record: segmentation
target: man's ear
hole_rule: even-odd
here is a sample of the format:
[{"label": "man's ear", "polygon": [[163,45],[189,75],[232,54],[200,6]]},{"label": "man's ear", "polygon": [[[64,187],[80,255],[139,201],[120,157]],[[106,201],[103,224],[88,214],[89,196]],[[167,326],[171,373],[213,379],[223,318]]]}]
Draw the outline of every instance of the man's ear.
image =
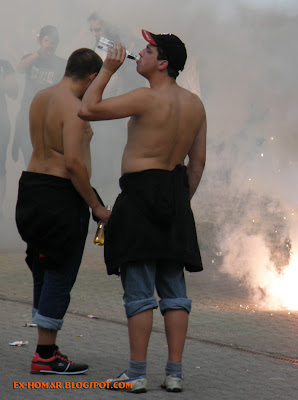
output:
[{"label": "man's ear", "polygon": [[95,79],[98,74],[96,71],[95,73],[94,73],[89,76],[90,82],[91,83],[92,83],[94,79]]},{"label": "man's ear", "polygon": [[158,69],[161,71],[165,70],[168,66],[168,61],[166,60],[162,60],[158,62],[160,63],[159,64]]}]

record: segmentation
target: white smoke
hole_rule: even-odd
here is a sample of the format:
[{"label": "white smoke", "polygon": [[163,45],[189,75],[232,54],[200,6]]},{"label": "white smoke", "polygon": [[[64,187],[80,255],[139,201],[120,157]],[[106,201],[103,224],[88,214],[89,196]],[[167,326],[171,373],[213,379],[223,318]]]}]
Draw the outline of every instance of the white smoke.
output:
[{"label": "white smoke", "polygon": [[[200,62],[201,92],[206,105],[209,124],[208,158],[206,172],[197,196],[194,200],[196,215],[201,222],[200,235],[204,247],[224,258],[222,270],[249,287],[255,298],[259,298],[260,293],[267,298],[262,302],[269,307],[289,307],[280,299],[274,302],[273,282],[280,280],[294,256],[296,236],[292,229],[296,221],[297,203],[297,190],[294,183],[298,176],[296,131],[297,121],[296,112],[298,97],[293,83],[297,78],[297,45],[295,39],[297,32],[297,7],[293,10],[284,2],[259,2],[257,9],[249,2],[242,1],[232,7],[224,16],[208,14],[207,21],[214,29],[204,36],[203,43],[207,56]],[[207,234],[204,238],[204,226],[208,227]]]}]

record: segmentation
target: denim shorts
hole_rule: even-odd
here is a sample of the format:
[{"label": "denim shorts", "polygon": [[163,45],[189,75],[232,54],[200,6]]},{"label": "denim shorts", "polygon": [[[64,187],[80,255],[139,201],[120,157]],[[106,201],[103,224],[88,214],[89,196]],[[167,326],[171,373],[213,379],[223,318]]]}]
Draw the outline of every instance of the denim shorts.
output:
[{"label": "denim shorts", "polygon": [[191,307],[191,302],[186,295],[186,289],[183,266],[168,262],[160,261],[151,261],[147,262],[131,262],[121,268],[121,279],[124,291],[123,300],[127,318],[131,317],[148,309],[154,309],[158,308],[157,302],[154,296],[154,287],[156,287],[157,294],[160,298],[159,305],[161,314],[164,315],[167,310],[184,310],[190,313]]}]

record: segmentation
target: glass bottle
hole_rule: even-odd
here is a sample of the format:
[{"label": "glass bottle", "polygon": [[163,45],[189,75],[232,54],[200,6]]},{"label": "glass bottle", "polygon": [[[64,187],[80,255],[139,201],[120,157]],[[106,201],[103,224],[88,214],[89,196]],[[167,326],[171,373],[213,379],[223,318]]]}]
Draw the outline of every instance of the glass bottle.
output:
[{"label": "glass bottle", "polygon": [[[93,240],[94,244],[101,246],[104,245],[104,232],[105,226],[103,222],[99,220],[97,230]],[[111,208],[108,204],[106,207],[107,210],[111,210]]]},{"label": "glass bottle", "polygon": [[[107,52],[109,48],[114,46],[114,42],[103,37],[100,37],[97,46],[100,49]],[[139,56],[134,54],[127,50],[126,49],[126,54],[127,58],[131,59],[136,60],[140,57]]]}]

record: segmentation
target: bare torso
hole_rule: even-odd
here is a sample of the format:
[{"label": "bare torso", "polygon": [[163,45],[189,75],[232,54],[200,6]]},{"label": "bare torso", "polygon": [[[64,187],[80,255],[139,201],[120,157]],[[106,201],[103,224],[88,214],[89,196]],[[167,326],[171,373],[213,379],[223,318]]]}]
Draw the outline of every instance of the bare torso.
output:
[{"label": "bare torso", "polygon": [[92,137],[93,133],[89,123],[81,120],[77,116],[77,111],[80,105],[80,101],[63,82],[39,92],[32,102],[30,112],[30,132],[33,151],[27,170],[33,172],[49,174],[70,179],[69,173],[66,167],[65,156],[65,136],[66,126],[71,131],[71,124],[75,122],[74,128],[79,130],[83,133],[81,136],[81,158],[87,168],[90,177],[91,171],[90,141]]},{"label": "bare torso", "polygon": [[131,117],[128,123],[128,140],[123,154],[122,163],[122,174],[131,172],[135,172],[148,169],[160,169],[171,170],[178,164],[184,165],[184,161],[191,147],[205,117],[205,113],[203,105],[198,97],[190,92],[180,87],[174,82],[170,86],[168,85],[163,88],[154,88],[146,89],[151,97],[151,107],[140,116],[135,116]]},{"label": "bare torso", "polygon": [[198,96],[177,85],[175,78],[169,75],[167,70],[168,64],[167,60],[158,60],[158,51],[156,46],[149,45],[139,53],[141,58],[137,60],[137,71],[149,81],[150,88],[139,88],[119,96],[103,99],[103,93],[112,76],[123,63],[126,57],[125,47],[117,44],[108,54],[99,73],[84,95],[78,115],[84,120],[93,121],[109,120],[130,117],[128,124],[128,136],[122,159],[122,174],[136,172],[151,169],[173,170],[177,164],[184,165],[186,156],[188,156],[187,170],[189,185],[189,195],[191,200],[201,179],[205,165],[206,155],[206,139],[207,123],[205,109]]}]

